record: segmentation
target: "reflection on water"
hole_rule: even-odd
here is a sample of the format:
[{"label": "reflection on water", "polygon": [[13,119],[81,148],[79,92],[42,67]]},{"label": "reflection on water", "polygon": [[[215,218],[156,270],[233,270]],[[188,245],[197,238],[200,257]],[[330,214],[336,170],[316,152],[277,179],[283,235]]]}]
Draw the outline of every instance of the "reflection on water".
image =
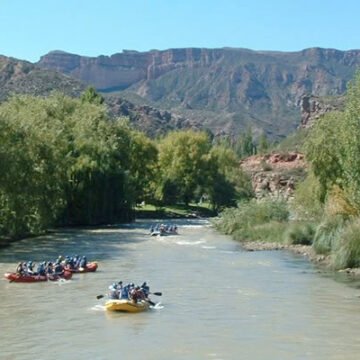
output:
[{"label": "reflection on water", "polygon": [[[57,283],[18,284],[0,280],[0,359],[44,359],[50,356],[59,359],[117,359],[121,357],[128,359],[314,359],[358,359],[360,330],[360,305],[359,290],[318,271],[302,257],[279,251],[246,252],[227,236],[219,235],[205,221],[189,220],[174,220],[179,229],[179,235],[159,237],[148,236],[151,221],[143,221],[125,226],[63,231],[57,234],[22,241],[0,251],[0,274],[14,269],[18,261],[29,259],[36,261],[55,258],[61,254],[85,254],[88,258],[99,262],[99,270],[95,273],[73,275],[73,280]],[[111,313],[103,311],[105,299],[96,300],[96,296],[105,293],[109,284],[118,280],[138,282],[147,281],[154,292],[161,291],[163,296],[152,296],[152,300],[160,304],[148,312],[135,314]]]}]

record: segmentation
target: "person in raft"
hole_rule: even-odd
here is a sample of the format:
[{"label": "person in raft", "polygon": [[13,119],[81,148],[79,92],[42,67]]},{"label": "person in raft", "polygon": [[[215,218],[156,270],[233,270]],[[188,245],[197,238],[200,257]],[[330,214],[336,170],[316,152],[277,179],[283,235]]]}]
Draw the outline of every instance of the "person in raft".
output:
[{"label": "person in raft", "polygon": [[135,303],[139,302],[139,301],[147,299],[143,291],[140,287],[141,286],[136,286],[130,293],[130,299]]}]

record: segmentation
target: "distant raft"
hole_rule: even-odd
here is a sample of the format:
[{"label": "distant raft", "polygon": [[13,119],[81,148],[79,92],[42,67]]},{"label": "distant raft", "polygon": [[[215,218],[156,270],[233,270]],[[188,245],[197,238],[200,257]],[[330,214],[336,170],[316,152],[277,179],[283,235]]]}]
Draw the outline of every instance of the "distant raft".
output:
[{"label": "distant raft", "polygon": [[109,300],[105,303],[105,307],[107,311],[127,312],[134,313],[142,312],[148,310],[150,306],[148,301],[141,301],[136,303],[131,300],[123,299],[115,299],[113,300]]}]

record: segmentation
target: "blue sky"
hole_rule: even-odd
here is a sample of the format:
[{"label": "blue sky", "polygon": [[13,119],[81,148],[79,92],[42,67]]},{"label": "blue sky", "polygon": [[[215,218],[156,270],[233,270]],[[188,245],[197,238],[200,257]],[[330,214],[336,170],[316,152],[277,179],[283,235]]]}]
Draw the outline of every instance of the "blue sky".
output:
[{"label": "blue sky", "polygon": [[31,0],[0,0],[0,54],[34,62],[38,61],[40,57],[52,50],[61,50],[87,56],[109,55],[120,52],[124,49],[143,51],[158,49],[193,47],[220,48],[225,47],[238,47],[261,50],[296,51],[315,46],[344,50],[360,48],[360,0],[197,0]]}]

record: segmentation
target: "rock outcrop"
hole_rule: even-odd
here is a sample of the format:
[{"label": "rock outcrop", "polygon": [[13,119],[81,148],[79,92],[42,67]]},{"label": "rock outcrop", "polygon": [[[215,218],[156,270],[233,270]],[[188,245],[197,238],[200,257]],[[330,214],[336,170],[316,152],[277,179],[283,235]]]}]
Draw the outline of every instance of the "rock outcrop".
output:
[{"label": "rock outcrop", "polygon": [[343,110],[345,100],[344,96],[322,97],[311,95],[304,95],[301,100],[300,106],[301,114],[301,119],[300,128],[308,128],[312,126],[320,117],[329,112],[335,111],[339,111]]},{"label": "rock outcrop", "polygon": [[296,184],[306,176],[306,165],[303,154],[294,152],[281,154],[279,153],[275,153],[264,155],[257,155],[249,157],[243,160],[240,165],[243,170],[251,177],[253,189],[255,193],[256,198],[260,199],[266,197],[281,198],[287,200],[291,199],[293,196]]},{"label": "rock outcrop", "polygon": [[188,129],[190,128],[195,129],[200,127],[197,124],[188,119],[165,110],[161,110],[148,105],[137,105],[121,97],[109,96],[111,97],[106,97],[105,101],[109,109],[110,114],[115,117],[127,117],[133,126],[137,129],[146,133],[149,137],[154,138],[160,135],[163,135],[170,131],[182,129]]}]

